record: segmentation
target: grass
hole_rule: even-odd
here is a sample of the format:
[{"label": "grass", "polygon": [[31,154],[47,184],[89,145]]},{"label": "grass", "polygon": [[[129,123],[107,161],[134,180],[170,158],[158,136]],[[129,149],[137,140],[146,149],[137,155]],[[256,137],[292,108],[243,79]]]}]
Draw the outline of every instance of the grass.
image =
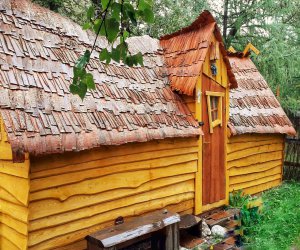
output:
[{"label": "grass", "polygon": [[245,245],[247,249],[262,250],[278,250],[293,249],[299,249],[300,241],[300,182],[285,182],[279,187],[263,193],[264,208],[259,222],[250,226],[248,235],[249,243]]}]

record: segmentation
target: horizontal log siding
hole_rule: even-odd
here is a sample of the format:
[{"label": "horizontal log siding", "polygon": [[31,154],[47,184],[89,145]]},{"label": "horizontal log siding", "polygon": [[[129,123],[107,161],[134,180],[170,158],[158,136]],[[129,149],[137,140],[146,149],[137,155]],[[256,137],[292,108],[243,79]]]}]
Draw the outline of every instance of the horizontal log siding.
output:
[{"label": "horizontal log siding", "polygon": [[31,159],[31,170],[29,229],[29,249],[71,249],[85,249],[85,244],[83,240],[86,235],[113,224],[113,220],[119,216],[132,217],[154,210],[166,207],[174,211],[183,213],[193,211],[194,206],[195,176],[197,169],[197,138],[175,139],[156,141],[145,143],[134,143],[121,146],[113,146],[77,153],[68,153],[61,155],[54,155]]},{"label": "horizontal log siding", "polygon": [[28,221],[28,207],[29,185],[29,162],[27,154],[26,159],[24,163],[13,163],[12,158],[12,153],[10,145],[8,142],[3,123],[0,116],[0,249],[19,250],[27,249]]},{"label": "horizontal log siding", "polygon": [[251,135],[241,135],[230,137],[227,146],[227,168],[229,172],[229,191],[243,189],[244,193],[253,194],[258,193],[278,185],[281,183],[282,177],[284,138],[282,135],[273,135],[269,134],[265,135],[249,134]]}]

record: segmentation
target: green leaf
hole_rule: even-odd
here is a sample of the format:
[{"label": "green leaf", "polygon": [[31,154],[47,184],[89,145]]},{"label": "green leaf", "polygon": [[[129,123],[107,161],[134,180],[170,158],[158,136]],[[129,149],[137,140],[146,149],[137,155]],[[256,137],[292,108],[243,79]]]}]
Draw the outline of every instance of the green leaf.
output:
[{"label": "green leaf", "polygon": [[126,42],[123,42],[119,44],[116,48],[117,49],[120,51],[120,58],[124,61],[126,59],[128,50],[128,47]]},{"label": "green leaf", "polygon": [[134,60],[132,56],[127,56],[124,61],[124,63],[130,67],[132,67],[134,64]]},{"label": "green leaf", "polygon": [[[95,33],[98,34],[99,31],[99,34],[105,36],[105,29],[103,24],[102,19],[96,19],[94,23],[94,24],[93,28]],[[99,30],[100,28],[100,32]]]},{"label": "green leaf", "polygon": [[137,64],[141,64],[139,65],[143,66],[143,56],[141,52],[140,52],[134,56],[136,56],[136,57]]},{"label": "green leaf", "polygon": [[149,3],[148,1],[144,0],[139,0],[139,3],[138,10],[144,11],[146,9],[150,9],[151,11],[152,7]]},{"label": "green leaf", "polygon": [[95,8],[92,6],[90,6],[87,11],[87,19],[90,20],[92,19],[93,16],[94,18]]},{"label": "green leaf", "polygon": [[91,28],[92,27],[91,23],[88,22],[86,23],[82,26],[83,28],[83,30],[87,30]]},{"label": "green leaf", "polygon": [[111,57],[114,61],[119,62],[120,62],[121,55],[120,48],[116,47],[118,48],[113,48],[111,53]]},{"label": "green leaf", "polygon": [[99,55],[100,62],[101,61],[106,61],[110,58],[110,54],[107,49],[102,49]]},{"label": "green leaf", "polygon": [[124,9],[124,17],[126,18],[128,17],[131,21],[134,26],[138,25],[137,24],[136,17],[136,11],[135,11],[133,6],[129,3],[124,3],[123,7]]},{"label": "green leaf", "polygon": [[107,33],[106,35],[109,42],[112,43],[117,37],[119,33],[120,23],[114,18],[108,18],[110,19],[106,19],[105,22]]},{"label": "green leaf", "polygon": [[119,21],[120,21],[121,5],[120,3],[114,2],[111,6],[111,14],[112,18],[114,18]]},{"label": "green leaf", "polygon": [[125,30],[124,29],[123,34],[124,40],[126,40],[129,36],[129,32]]},{"label": "green leaf", "polygon": [[107,8],[110,1],[108,0],[101,0],[101,2],[103,10],[105,10]]},{"label": "green leaf", "polygon": [[70,87],[70,92],[73,94],[77,94],[79,92],[79,88],[78,85],[74,84],[71,84]]},{"label": "green leaf", "polygon": [[70,91],[72,94],[76,94],[79,95],[82,100],[83,100],[87,92],[87,85],[85,84],[81,81],[80,80],[79,84],[71,84],[70,87]]},{"label": "green leaf", "polygon": [[152,10],[150,9],[145,9],[143,12],[143,20],[148,23],[153,23],[154,21],[154,15]]},{"label": "green leaf", "polygon": [[91,52],[88,50],[86,50],[83,56],[80,57],[77,61],[75,65],[75,67],[80,69],[85,67],[88,63],[90,59]]},{"label": "green leaf", "polygon": [[96,88],[95,83],[93,77],[94,76],[90,73],[87,73],[85,76],[85,84],[87,85],[87,89],[91,89],[95,90]]},{"label": "green leaf", "polygon": [[78,86],[78,93],[77,93],[80,97],[82,100],[83,100],[87,92],[87,85],[81,81],[79,85]]},{"label": "green leaf", "polygon": [[85,76],[86,72],[85,68],[81,68],[75,67],[73,69],[74,76],[73,79],[73,83],[76,84],[77,84],[78,81]]}]

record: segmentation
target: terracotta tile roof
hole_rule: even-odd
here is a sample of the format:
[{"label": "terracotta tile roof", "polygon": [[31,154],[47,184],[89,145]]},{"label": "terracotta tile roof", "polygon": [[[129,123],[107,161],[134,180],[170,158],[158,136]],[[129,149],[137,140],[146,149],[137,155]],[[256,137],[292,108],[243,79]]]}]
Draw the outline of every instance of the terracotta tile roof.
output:
[{"label": "terracotta tile roof", "polygon": [[238,83],[238,88],[230,90],[230,114],[229,127],[234,135],[238,134],[253,133],[280,133],[294,135],[295,131],[290,121],[269,86],[252,61],[249,56],[243,57],[241,53],[237,53],[229,55],[229,60]]},{"label": "terracotta tile roof", "polygon": [[236,87],[236,81],[232,72],[230,66],[224,46],[221,34],[215,20],[209,11],[204,11],[191,25],[179,31],[169,35],[160,38],[161,45],[164,49],[164,53],[172,89],[187,95],[193,95],[197,80],[198,77],[201,73],[202,66],[210,46],[212,35],[215,34],[216,38],[220,45],[220,49],[224,58],[228,70],[227,70],[231,87]]},{"label": "terracotta tile roof", "polygon": [[[96,90],[89,93],[83,102],[76,96],[71,95],[68,88],[73,76],[72,67],[77,59],[86,49],[91,47],[93,40],[93,35],[85,32],[77,25],[67,19],[27,1],[11,0],[0,0],[0,113],[4,121],[9,140],[15,154],[29,152],[36,155],[40,154],[82,150],[105,145],[116,145],[131,142],[139,142],[170,137],[189,137],[201,134],[201,130],[196,122],[179,96],[172,91],[168,84],[162,53],[158,40],[146,36],[128,39],[131,52],[140,51],[144,54],[144,67],[136,67],[132,68],[113,62],[107,66],[99,62],[97,53],[93,54],[88,70],[93,73],[96,84]],[[107,46],[106,41],[102,38],[97,42],[98,50]]]}]

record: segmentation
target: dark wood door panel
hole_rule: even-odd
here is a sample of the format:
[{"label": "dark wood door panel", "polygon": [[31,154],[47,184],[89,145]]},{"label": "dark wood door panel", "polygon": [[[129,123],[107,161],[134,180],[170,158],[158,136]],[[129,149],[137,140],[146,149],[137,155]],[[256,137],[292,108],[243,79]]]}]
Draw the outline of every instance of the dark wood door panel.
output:
[{"label": "dark wood door panel", "polygon": [[204,135],[203,140],[203,192],[202,196],[203,198],[203,205],[214,203],[219,201],[225,199],[225,184],[226,179],[225,174],[225,148],[224,139],[226,126],[225,119],[226,115],[225,110],[225,96],[221,98],[222,102],[222,126],[219,125],[213,128],[213,133],[210,133],[209,127],[208,108],[207,102],[206,91],[220,92],[225,94],[226,89],[216,83],[208,77],[204,76],[203,78],[202,91],[203,95],[202,102],[202,113],[204,125],[203,128]]}]

